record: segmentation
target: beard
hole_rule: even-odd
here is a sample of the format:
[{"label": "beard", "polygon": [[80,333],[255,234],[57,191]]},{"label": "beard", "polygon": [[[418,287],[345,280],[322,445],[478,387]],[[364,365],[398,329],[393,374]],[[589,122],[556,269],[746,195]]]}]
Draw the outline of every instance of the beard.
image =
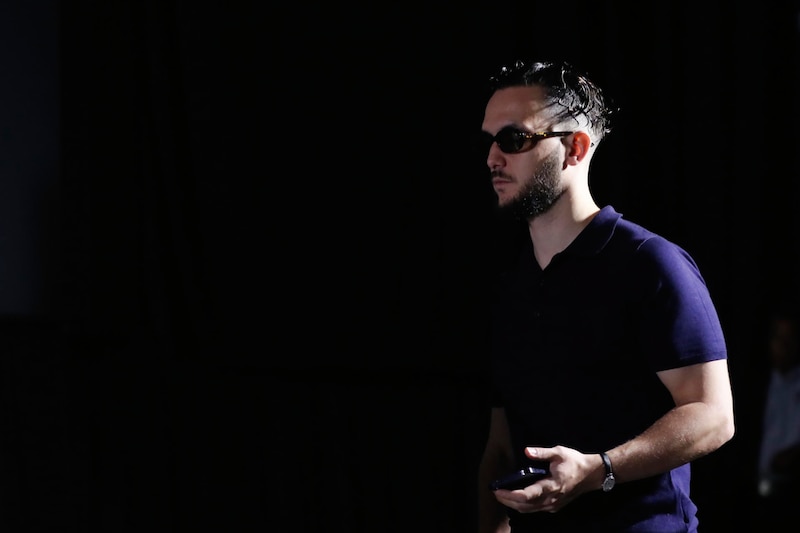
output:
[{"label": "beard", "polygon": [[500,215],[516,221],[528,221],[549,211],[565,191],[559,183],[561,168],[557,153],[553,153],[543,159],[539,168],[526,182],[516,196],[504,205],[497,204],[497,210]]}]

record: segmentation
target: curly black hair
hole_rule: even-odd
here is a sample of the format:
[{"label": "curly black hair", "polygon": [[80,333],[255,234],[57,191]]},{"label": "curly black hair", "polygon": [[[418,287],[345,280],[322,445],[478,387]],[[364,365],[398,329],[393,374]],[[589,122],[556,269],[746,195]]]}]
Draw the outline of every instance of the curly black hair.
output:
[{"label": "curly black hair", "polygon": [[566,62],[534,61],[517,60],[510,64],[502,66],[497,73],[489,78],[489,87],[492,91],[515,86],[529,86],[536,85],[542,87],[556,108],[555,118],[562,120],[573,119],[579,122],[585,122],[592,132],[595,142],[599,142],[611,130],[613,117],[618,110],[610,106],[610,101],[604,94],[603,90],[594,83],[587,75]]}]

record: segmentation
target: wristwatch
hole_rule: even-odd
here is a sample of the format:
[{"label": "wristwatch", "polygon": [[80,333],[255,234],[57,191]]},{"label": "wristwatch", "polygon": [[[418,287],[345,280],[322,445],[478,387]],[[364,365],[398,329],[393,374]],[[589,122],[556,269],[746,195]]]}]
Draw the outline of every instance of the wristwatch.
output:
[{"label": "wristwatch", "polygon": [[599,452],[601,457],[605,468],[605,477],[602,484],[602,489],[604,492],[608,492],[614,488],[615,484],[615,477],[612,468],[611,462],[608,456],[605,452]]}]

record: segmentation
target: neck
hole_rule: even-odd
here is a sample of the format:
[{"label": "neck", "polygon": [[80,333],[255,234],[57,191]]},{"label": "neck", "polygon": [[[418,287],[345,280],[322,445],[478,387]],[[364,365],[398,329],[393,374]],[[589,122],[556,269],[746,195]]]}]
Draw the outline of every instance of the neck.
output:
[{"label": "neck", "polygon": [[580,198],[572,197],[567,190],[564,195],[558,200],[548,212],[529,221],[528,227],[536,259],[542,269],[546,268],[554,256],[565,249],[580,233],[589,223],[599,211],[599,208],[591,197],[587,196]]}]

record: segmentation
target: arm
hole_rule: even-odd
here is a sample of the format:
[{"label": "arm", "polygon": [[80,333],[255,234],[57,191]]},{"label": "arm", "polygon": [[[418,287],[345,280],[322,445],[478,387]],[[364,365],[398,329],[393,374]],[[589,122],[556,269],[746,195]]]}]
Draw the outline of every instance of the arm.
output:
[{"label": "arm", "polygon": [[486,444],[479,467],[478,478],[478,524],[480,533],[500,533],[509,531],[508,519],[504,507],[500,505],[488,487],[491,481],[508,472],[513,464],[512,457],[511,441],[504,409],[500,408],[492,408],[488,435]]},{"label": "arm", "polygon": [[654,475],[682,465],[715,451],[733,437],[734,431],[733,403],[728,371],[727,361],[723,359],[660,372],[657,374],[672,396],[675,406],[641,435],[613,449],[608,451],[618,482],[630,481]]},{"label": "arm", "polygon": [[[657,372],[657,376],[671,395],[674,407],[636,438],[608,451],[618,482],[631,481],[668,471],[714,451],[733,437],[734,423],[731,388],[726,358]],[[651,353],[651,360],[671,361],[675,353],[721,353],[727,350],[717,314],[696,264],[686,252],[670,245],[662,239],[650,239],[641,246],[637,257],[641,262],[643,284],[642,289],[651,309],[644,313],[640,335],[649,340],[642,347],[645,353]]]},{"label": "arm", "polygon": [[[617,482],[622,483],[655,475],[679,466],[712,452],[732,438],[734,431],[732,396],[726,360],[718,360],[660,372],[658,376],[672,395],[675,406],[640,435],[629,441],[607,451],[613,466]],[[582,493],[600,489],[604,475],[601,457],[596,453],[585,454],[562,445],[551,448],[526,448],[526,454],[531,458],[551,461],[552,476],[523,490],[513,491],[497,491],[498,499],[506,505],[522,512],[557,511]]]}]

